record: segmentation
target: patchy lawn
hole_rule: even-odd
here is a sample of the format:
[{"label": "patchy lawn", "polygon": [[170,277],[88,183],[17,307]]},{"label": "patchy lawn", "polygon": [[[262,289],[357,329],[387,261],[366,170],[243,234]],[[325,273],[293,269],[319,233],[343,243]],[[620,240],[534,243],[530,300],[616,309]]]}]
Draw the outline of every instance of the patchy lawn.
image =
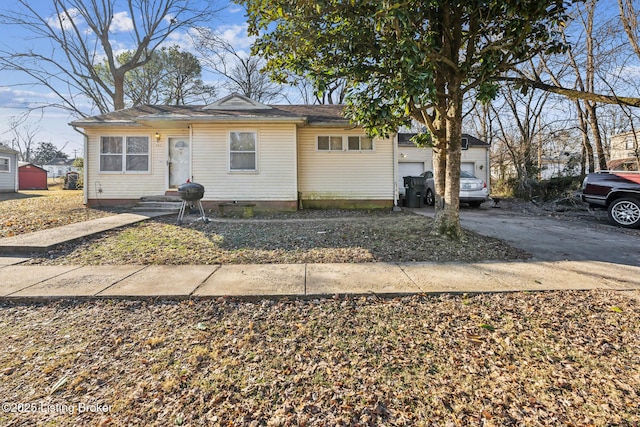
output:
[{"label": "patchy lawn", "polygon": [[39,264],[76,264],[89,265],[112,264],[221,264],[256,263],[350,263],[359,262],[458,261],[503,260],[527,258],[527,254],[499,240],[468,232],[464,240],[456,242],[429,235],[433,221],[428,218],[412,214],[386,211],[304,211],[248,220],[214,220],[207,224],[199,222],[181,226],[174,225],[175,216],[160,218],[86,239],[81,242],[65,246],[31,262]]},{"label": "patchy lawn", "polygon": [[0,194],[0,238],[7,237],[51,228],[92,219],[113,215],[114,213],[86,208],[83,203],[82,190],[62,190],[60,185],[54,185],[48,190],[21,191],[17,193]]},{"label": "patchy lawn", "polygon": [[462,425],[637,426],[640,420],[640,301],[621,291],[515,293],[468,296],[417,296],[388,300],[374,298],[244,302],[224,299],[175,302],[115,301],[107,300],[38,304],[0,303],[0,316],[3,344],[0,360],[1,425],[158,426],[180,425],[243,426],[373,426]]}]

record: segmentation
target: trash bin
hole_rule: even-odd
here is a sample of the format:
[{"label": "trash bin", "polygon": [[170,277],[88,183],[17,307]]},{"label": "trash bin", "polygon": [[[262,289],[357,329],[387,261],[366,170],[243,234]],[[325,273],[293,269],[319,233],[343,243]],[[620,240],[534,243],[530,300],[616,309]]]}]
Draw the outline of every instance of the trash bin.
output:
[{"label": "trash bin", "polygon": [[426,188],[426,178],[421,176],[407,176],[403,177],[404,181],[405,193],[405,203],[406,207],[416,208],[420,208],[424,207],[424,200]]}]

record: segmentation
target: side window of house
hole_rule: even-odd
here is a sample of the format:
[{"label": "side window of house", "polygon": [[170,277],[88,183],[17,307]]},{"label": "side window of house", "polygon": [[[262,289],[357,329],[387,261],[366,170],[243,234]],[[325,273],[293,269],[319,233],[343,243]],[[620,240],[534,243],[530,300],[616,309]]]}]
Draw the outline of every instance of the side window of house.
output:
[{"label": "side window of house", "polygon": [[0,158],[0,172],[10,172],[10,160],[9,158],[1,157]]},{"label": "side window of house", "polygon": [[634,147],[634,139],[631,135],[630,137],[627,137],[625,141],[625,149],[633,149]]},{"label": "side window of house", "polygon": [[363,136],[348,136],[348,149],[351,151],[362,151],[373,150],[373,139]]},{"label": "side window of house", "polygon": [[145,136],[133,136],[129,137],[113,136],[103,136],[100,140],[100,172],[122,172],[127,173],[148,172],[150,163],[149,138]]},{"label": "side window of house", "polygon": [[317,150],[322,151],[343,151],[343,140],[342,136],[317,136]]},{"label": "side window of house", "polygon": [[229,161],[229,167],[231,171],[257,171],[257,136],[256,132],[243,132],[230,132]]}]

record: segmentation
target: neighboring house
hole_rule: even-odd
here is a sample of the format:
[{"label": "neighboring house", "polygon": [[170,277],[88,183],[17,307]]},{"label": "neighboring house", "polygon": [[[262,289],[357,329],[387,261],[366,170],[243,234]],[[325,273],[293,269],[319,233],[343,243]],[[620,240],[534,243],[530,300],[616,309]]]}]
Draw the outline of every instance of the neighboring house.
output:
[{"label": "neighboring house", "polygon": [[61,158],[55,158],[42,166],[48,173],[49,177],[53,178],[65,176],[69,172],[79,172],[79,168],[73,166],[74,160],[68,160]]},{"label": "neighboring house", "polygon": [[607,164],[609,170],[640,170],[640,151],[639,147],[640,141],[640,132],[637,132],[635,136],[633,131],[611,136],[610,151],[610,158]]},{"label": "neighboring house", "polygon": [[[433,170],[433,151],[431,147],[418,147],[410,140],[416,134],[412,133],[399,133],[397,138],[398,142],[398,150],[397,157],[398,161],[397,176],[398,188],[402,190],[404,183],[403,176],[416,176],[427,170]],[[465,170],[486,182],[489,190],[490,180],[490,166],[489,162],[490,154],[490,144],[482,141],[468,134],[463,134],[462,143],[461,170]]]},{"label": "neighboring house", "polygon": [[48,190],[47,177],[47,171],[40,167],[31,163],[23,162],[19,162],[19,190]]},{"label": "neighboring house", "polygon": [[265,105],[237,94],[232,94],[208,106],[141,106],[78,120],[70,124],[76,128],[82,128],[85,134],[85,201],[89,206],[132,205],[145,196],[176,194],[177,187],[189,179],[206,187],[202,205],[215,208],[222,202],[254,202],[258,210],[294,210],[300,207],[392,207],[396,196],[395,139],[369,139],[361,128],[354,127],[342,115],[343,105]]},{"label": "neighboring house", "polygon": [[18,152],[5,146],[0,143],[0,192],[18,192],[18,184],[19,180],[18,175],[17,158]]}]

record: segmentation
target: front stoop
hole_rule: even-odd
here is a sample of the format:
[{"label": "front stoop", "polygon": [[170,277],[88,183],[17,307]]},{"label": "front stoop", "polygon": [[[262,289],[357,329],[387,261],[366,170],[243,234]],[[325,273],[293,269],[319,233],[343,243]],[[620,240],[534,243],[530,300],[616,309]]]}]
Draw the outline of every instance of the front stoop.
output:
[{"label": "front stoop", "polygon": [[132,208],[133,211],[156,212],[177,213],[180,209],[182,202],[179,196],[165,195],[159,195],[155,196],[146,196],[141,198],[137,205]]}]

